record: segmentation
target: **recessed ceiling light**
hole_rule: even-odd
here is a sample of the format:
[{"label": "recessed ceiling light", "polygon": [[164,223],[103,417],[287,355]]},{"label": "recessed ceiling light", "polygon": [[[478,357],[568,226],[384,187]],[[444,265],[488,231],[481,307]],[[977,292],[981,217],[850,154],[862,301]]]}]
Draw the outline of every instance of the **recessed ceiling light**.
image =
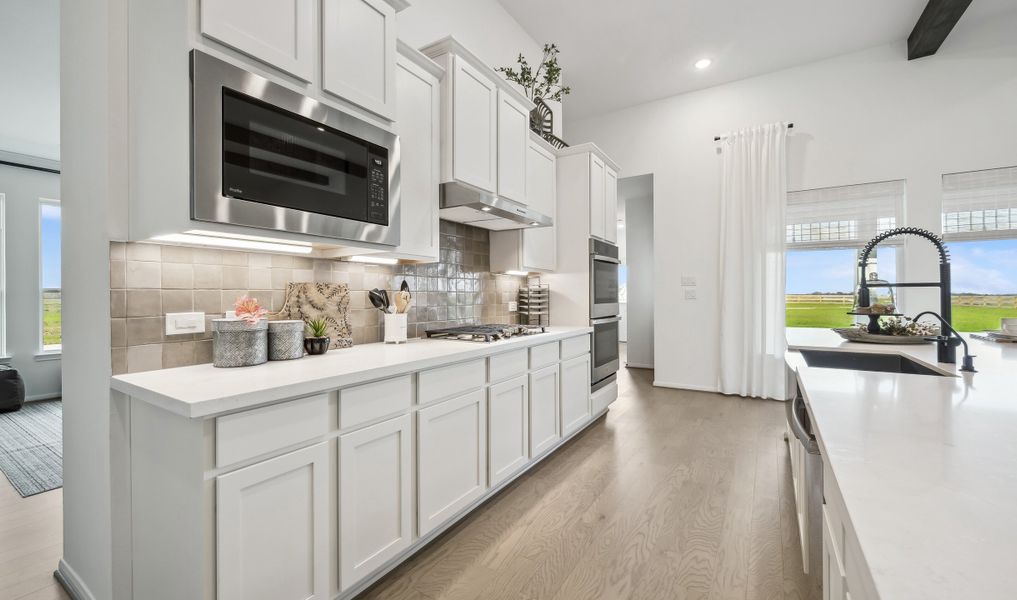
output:
[{"label": "recessed ceiling light", "polygon": [[489,207],[482,207],[481,210],[487,212],[491,211],[491,208]]},{"label": "recessed ceiling light", "polygon": [[708,58],[703,58],[696,61],[694,65],[696,69],[702,70],[708,68],[712,64],[712,60]]}]

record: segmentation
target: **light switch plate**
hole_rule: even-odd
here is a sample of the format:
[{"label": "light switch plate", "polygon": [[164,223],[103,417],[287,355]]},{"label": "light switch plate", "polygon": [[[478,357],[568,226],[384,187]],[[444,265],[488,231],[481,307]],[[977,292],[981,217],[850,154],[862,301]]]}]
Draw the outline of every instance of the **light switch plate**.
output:
[{"label": "light switch plate", "polygon": [[189,312],[185,313],[166,313],[166,335],[179,335],[201,333],[205,332],[205,314],[202,312]]},{"label": "light switch plate", "polygon": [[508,304],[508,311],[511,312],[517,312],[518,308],[517,302],[511,300]]},{"label": "light switch plate", "polygon": [[681,275],[681,286],[696,286],[696,280],[695,276],[687,275]]},{"label": "light switch plate", "polygon": [[685,300],[696,300],[696,289],[692,288],[684,289],[684,296]]}]

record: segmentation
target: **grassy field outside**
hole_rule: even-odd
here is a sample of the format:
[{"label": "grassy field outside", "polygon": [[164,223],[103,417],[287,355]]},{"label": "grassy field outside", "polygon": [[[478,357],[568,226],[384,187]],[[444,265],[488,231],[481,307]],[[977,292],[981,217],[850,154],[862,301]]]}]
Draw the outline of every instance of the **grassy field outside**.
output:
[{"label": "grassy field outside", "polygon": [[[824,302],[809,303],[805,302],[788,302],[786,313],[787,327],[810,327],[823,328],[852,326],[853,317],[845,313],[850,310],[850,304],[843,304]],[[1001,318],[1017,317],[1017,308],[1011,307],[983,306],[967,306],[953,305],[953,325],[958,331],[971,332],[998,329]]]},{"label": "grassy field outside", "polygon": [[57,346],[61,344],[61,291],[49,289],[43,291],[43,347]]}]

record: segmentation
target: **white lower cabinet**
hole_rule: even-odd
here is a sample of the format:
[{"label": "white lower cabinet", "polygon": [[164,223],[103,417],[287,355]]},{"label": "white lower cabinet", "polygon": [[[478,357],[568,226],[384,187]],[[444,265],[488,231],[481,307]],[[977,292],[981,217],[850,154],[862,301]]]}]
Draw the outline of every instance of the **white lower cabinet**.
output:
[{"label": "white lower cabinet", "polygon": [[560,389],[561,419],[563,435],[567,435],[577,430],[591,418],[590,385],[591,370],[589,354],[561,362],[561,384]]},{"label": "white lower cabinet", "polygon": [[483,495],[486,489],[486,431],[487,427],[485,390],[480,389],[423,409],[418,412],[418,476],[418,534],[424,536]]},{"label": "white lower cabinet", "polygon": [[553,446],[561,439],[559,416],[559,368],[558,363],[534,372],[529,375],[529,441],[530,457],[535,457],[544,451]]},{"label": "white lower cabinet", "polygon": [[529,457],[528,422],[528,377],[524,375],[491,386],[488,391],[488,461],[489,485],[495,486],[527,464]]},{"label": "white lower cabinet", "polygon": [[846,600],[847,596],[843,559],[833,528],[827,506],[823,505],[823,600]]},{"label": "white lower cabinet", "polygon": [[340,586],[342,590],[348,589],[410,545],[412,538],[411,522],[413,497],[411,482],[412,478],[411,415],[407,414],[339,437],[339,476],[338,480],[340,557]]},{"label": "white lower cabinet", "polygon": [[329,541],[328,442],[322,443],[216,477],[217,509],[217,600],[318,600],[328,597],[329,565]]}]

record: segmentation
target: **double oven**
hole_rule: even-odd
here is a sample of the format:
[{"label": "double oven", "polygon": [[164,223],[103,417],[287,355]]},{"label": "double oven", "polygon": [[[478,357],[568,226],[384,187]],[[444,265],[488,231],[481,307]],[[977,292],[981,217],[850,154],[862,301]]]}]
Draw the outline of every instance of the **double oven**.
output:
[{"label": "double oven", "polygon": [[592,390],[596,391],[616,380],[616,373],[619,367],[619,327],[621,319],[619,297],[619,268],[620,264],[618,246],[591,237],[589,244],[590,252],[590,323],[593,328],[592,345]]}]

